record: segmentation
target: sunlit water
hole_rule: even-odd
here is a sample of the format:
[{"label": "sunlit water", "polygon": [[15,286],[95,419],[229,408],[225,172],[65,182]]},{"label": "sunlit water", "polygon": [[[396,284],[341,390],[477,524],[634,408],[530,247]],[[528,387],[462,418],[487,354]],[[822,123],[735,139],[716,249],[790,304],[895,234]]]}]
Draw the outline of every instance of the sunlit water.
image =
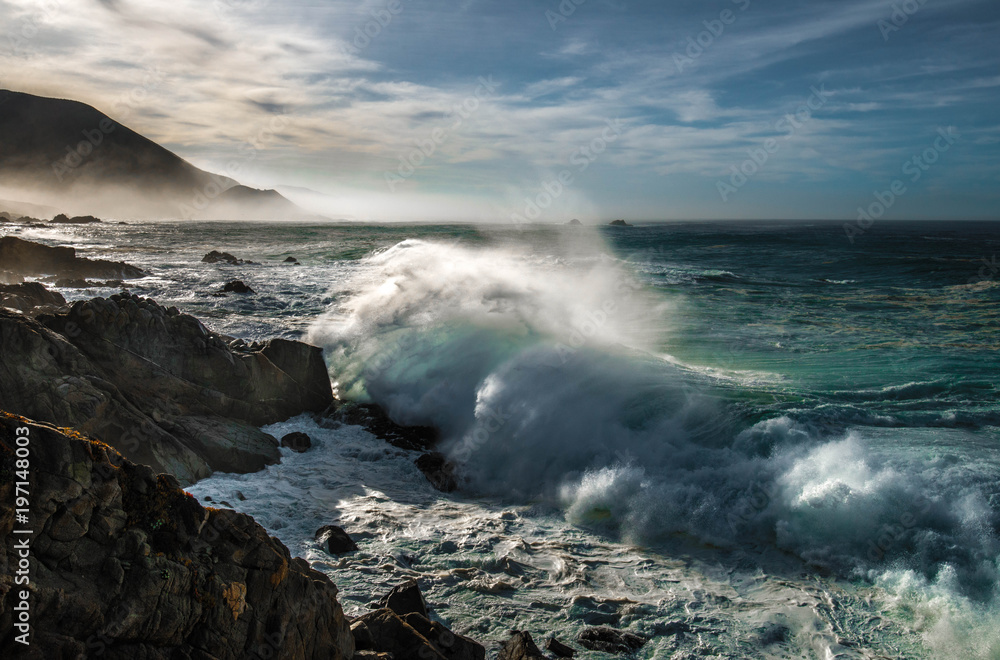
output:
[{"label": "sunlit water", "polygon": [[[851,243],[839,224],[674,224],[634,228],[248,225],[205,223],[22,229],[23,238],[77,246],[84,255],[126,260],[154,273],[132,290],[201,317],[215,330],[244,338],[301,337],[323,346],[341,397],[378,401],[401,423],[433,424],[444,432],[443,449],[461,466],[464,480],[456,495],[436,493],[412,464],[416,455],[394,449],[355,427],[321,428],[304,416],[268,429],[274,436],[301,429],[314,437],[314,448],[255,475],[215,475],[189,490],[249,514],[338,583],[345,608],[354,615],[406,576],[417,576],[438,618],[487,643],[517,628],[572,643],[583,626],[605,624],[651,636],[638,657],[974,657],[999,658],[1000,405],[997,398],[1000,229],[985,225],[880,224]],[[311,539],[318,526],[339,523],[360,543],[359,553],[330,557]],[[222,266],[199,262],[210,249],[226,250],[260,265]],[[238,277],[258,294],[215,296],[223,283]],[[60,290],[71,300],[112,291]]]}]

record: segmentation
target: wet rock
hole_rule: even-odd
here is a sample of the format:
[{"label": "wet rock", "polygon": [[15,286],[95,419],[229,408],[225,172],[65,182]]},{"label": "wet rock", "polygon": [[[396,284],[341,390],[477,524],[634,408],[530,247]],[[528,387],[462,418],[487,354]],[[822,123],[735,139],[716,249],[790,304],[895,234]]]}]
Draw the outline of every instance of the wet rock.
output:
[{"label": "wet rock", "polygon": [[560,642],[554,637],[554,636],[549,638],[546,644],[546,649],[558,657],[565,658],[572,658],[575,654],[575,650]]},{"label": "wet rock", "polygon": [[225,284],[220,292],[226,293],[247,294],[256,293],[254,289],[247,285],[242,280],[234,280]]},{"label": "wet rock", "polygon": [[425,618],[429,617],[427,607],[416,580],[410,580],[393,588],[393,589],[378,602],[381,607],[389,609],[399,616],[405,616],[411,613],[415,613]]},{"label": "wet rock", "polygon": [[415,462],[416,465],[436,489],[443,492],[451,492],[457,489],[457,482],[455,478],[455,467],[441,452],[430,452],[420,456]]},{"label": "wet rock", "polygon": [[647,639],[629,632],[601,626],[588,628],[580,633],[578,640],[581,645],[590,650],[616,654],[631,654],[646,644]]},{"label": "wet rock", "polygon": [[25,312],[44,305],[60,306],[66,304],[65,298],[57,292],[50,292],[42,284],[34,282],[6,285],[0,285],[0,306],[16,309]]},{"label": "wet rock", "polygon": [[342,403],[338,402],[316,417],[317,422],[332,429],[341,424],[361,426],[374,435],[396,447],[410,451],[428,450],[438,440],[438,434],[435,428],[424,426],[404,426],[393,421],[381,407],[375,404],[347,402]]},{"label": "wet rock", "polygon": [[59,224],[84,224],[101,223],[100,219],[93,216],[84,216],[68,217],[64,214],[57,214],[51,221],[52,223]]},{"label": "wet rock", "polygon": [[282,262],[284,263],[298,265],[299,261],[293,256],[289,256]]},{"label": "wet rock", "polygon": [[449,660],[485,660],[486,651],[483,645],[467,637],[454,633],[442,624],[432,621],[427,618],[416,613],[411,613],[402,617],[404,621],[430,642],[444,656]]},{"label": "wet rock", "polygon": [[32,367],[0,370],[0,406],[18,414],[94,434],[122,451],[127,457],[178,477],[186,484],[218,471],[243,473],[257,471],[280,459],[279,442],[259,428],[305,412],[324,410],[334,399],[321,348],[277,338],[250,352],[235,352],[195,318],[161,307],[154,301],[124,292],[110,297],[75,302],[70,309],[40,314],[35,320],[0,309],[0,363]]},{"label": "wet rock", "polygon": [[88,278],[118,280],[138,279],[148,275],[144,271],[128,264],[103,260],[92,260],[76,256],[76,250],[71,247],[53,247],[27,241],[11,236],[0,237],[0,262],[6,270],[21,276],[37,276],[50,275],[68,279],[84,279]]},{"label": "wet rock", "polygon": [[222,263],[230,265],[260,265],[255,262],[238,258],[230,253],[213,250],[211,251],[203,257],[202,262],[211,264]]},{"label": "wet rock", "polygon": [[299,432],[294,432],[283,436],[280,442],[282,447],[288,448],[297,453],[303,453],[312,447],[310,436],[305,433]]},{"label": "wet rock", "polygon": [[[350,659],[354,652],[354,637],[336,597],[337,589],[327,576],[310,568],[249,517],[229,510],[207,509],[177,487],[177,481],[129,461],[102,442],[0,412],[0,474],[12,472],[17,429],[27,427],[31,441],[31,546],[34,568],[31,579],[31,658],[75,658],[94,654],[108,660],[186,658],[241,660],[252,657]],[[14,590],[14,571],[5,569],[17,560],[13,512],[0,516],[0,594]],[[0,598],[0,626],[13,631],[13,598]],[[14,500],[14,480],[0,478],[0,498],[6,503]]]},{"label": "wet rock", "polygon": [[537,646],[529,633],[513,630],[508,639],[502,643],[496,660],[548,660]]},{"label": "wet rock", "polygon": [[326,545],[327,552],[334,555],[344,554],[358,550],[358,547],[345,530],[340,527],[332,525],[326,525],[317,530],[314,538],[321,543]]},{"label": "wet rock", "polygon": [[352,623],[352,631],[355,635],[354,639],[365,645],[371,644],[371,648],[366,650],[389,654],[394,658],[400,660],[449,660],[435,646],[432,642],[422,635],[393,611],[387,608],[382,608],[361,616]]},{"label": "wet rock", "polygon": [[121,288],[123,284],[122,280],[98,281],[92,281],[84,279],[74,279],[60,278],[55,280],[54,285],[59,288]]}]

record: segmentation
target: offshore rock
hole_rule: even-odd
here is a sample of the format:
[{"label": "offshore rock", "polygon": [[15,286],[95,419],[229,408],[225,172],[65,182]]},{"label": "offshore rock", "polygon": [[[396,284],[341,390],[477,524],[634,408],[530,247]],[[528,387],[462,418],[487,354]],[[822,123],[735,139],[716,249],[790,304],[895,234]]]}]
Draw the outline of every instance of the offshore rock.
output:
[{"label": "offshore rock", "polygon": [[78,257],[73,247],[52,247],[28,241],[12,236],[5,236],[0,239],[0,268],[21,276],[36,276],[49,275],[67,279],[86,279],[123,280],[143,278],[147,275],[144,271],[128,264],[103,260],[94,260]]}]

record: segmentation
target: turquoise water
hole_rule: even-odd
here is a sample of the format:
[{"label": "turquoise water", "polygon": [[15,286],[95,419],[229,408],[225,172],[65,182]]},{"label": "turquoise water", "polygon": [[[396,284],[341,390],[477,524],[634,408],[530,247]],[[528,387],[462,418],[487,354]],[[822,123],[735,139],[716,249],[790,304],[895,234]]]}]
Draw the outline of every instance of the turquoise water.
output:
[{"label": "turquoise water", "polygon": [[[735,657],[999,657],[997,590],[1000,586],[1000,400],[997,395],[1000,226],[980,223],[880,223],[851,241],[839,223],[769,223],[676,223],[628,228],[185,224],[148,224],[25,231],[24,238],[74,244],[89,255],[127,260],[153,272],[133,290],[197,315],[218,331],[252,340],[282,334],[321,344],[342,397],[377,400],[402,423],[431,423],[443,430],[443,448],[462,468],[463,486],[456,496],[437,495],[409,467],[412,459],[350,429],[319,429],[309,420],[292,420],[279,430],[305,429],[321,440],[314,456],[293,457],[259,475],[212,477],[191,490],[230,500],[335,577],[350,609],[400,575],[416,575],[448,624],[490,639],[516,624],[536,632],[556,631],[567,638],[602,617],[657,638],[640,654],[656,658],[676,652]],[[358,557],[331,563],[311,542],[311,531],[335,519],[363,539]],[[259,265],[221,266],[199,263],[211,248],[229,251]],[[223,282],[244,279],[258,295],[216,297]],[[674,635],[664,621],[708,621],[702,634]],[[750,642],[768,625],[788,629],[782,640]],[[71,299],[110,292],[63,290]],[[292,254],[302,266],[281,265]]]}]

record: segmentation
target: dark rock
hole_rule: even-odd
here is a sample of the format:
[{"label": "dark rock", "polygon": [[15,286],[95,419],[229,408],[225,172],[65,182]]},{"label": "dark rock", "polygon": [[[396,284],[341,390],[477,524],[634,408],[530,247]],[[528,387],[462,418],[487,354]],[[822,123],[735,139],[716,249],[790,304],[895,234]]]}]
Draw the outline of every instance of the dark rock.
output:
[{"label": "dark rock", "polygon": [[310,435],[300,432],[294,432],[283,436],[280,442],[281,447],[288,448],[297,453],[303,453],[312,447]]},{"label": "dark rock", "polygon": [[[189,658],[231,660],[259,657],[349,660],[354,652],[354,637],[336,597],[337,589],[327,576],[310,568],[249,517],[232,511],[207,508],[178,488],[175,480],[129,461],[108,446],[78,434],[0,412],[0,502],[14,502],[15,437],[24,436],[16,430],[26,427],[31,443],[30,512],[32,562],[31,589],[31,653],[30,658],[75,658],[94,653],[105,660]],[[13,568],[18,560],[13,509],[0,511],[0,593],[9,594],[15,589]],[[0,624],[4,631],[1,655],[9,658],[14,616],[12,596],[0,598]],[[98,654],[93,644],[99,640],[102,648]]]},{"label": "dark rock", "polygon": [[646,644],[647,639],[629,632],[601,626],[588,628],[580,633],[578,640],[581,645],[590,650],[616,654],[631,654]]},{"label": "dark rock", "polygon": [[437,490],[444,492],[451,492],[457,489],[457,482],[454,475],[455,467],[441,452],[429,452],[416,459],[415,464]]},{"label": "dark rock", "polygon": [[0,306],[11,308],[26,312],[43,305],[59,306],[67,304],[65,298],[57,292],[48,291],[42,284],[34,282],[6,285],[0,285]]},{"label": "dark rock", "polygon": [[374,404],[347,402],[345,403],[336,403],[316,418],[318,422],[361,426],[374,435],[396,447],[410,451],[426,450],[433,446],[439,437],[435,428],[424,426],[404,426],[394,422],[380,406]]},{"label": "dark rock", "polygon": [[225,252],[221,252],[213,250],[203,257],[202,262],[211,264],[220,263],[225,263],[231,265],[258,265],[254,262],[240,259],[229,253]]},{"label": "dark rock", "polygon": [[91,281],[84,279],[63,279],[55,279],[54,286],[61,288],[121,288],[123,284],[122,280],[98,281]]},{"label": "dark rock", "polygon": [[486,651],[483,645],[467,637],[456,634],[440,623],[432,621],[427,618],[416,613],[409,613],[401,618],[425,638],[430,641],[437,650],[449,660],[485,660]]},{"label": "dark rock", "polygon": [[757,641],[760,646],[766,646],[787,641],[788,637],[791,632],[789,628],[783,624],[773,623],[769,623],[766,625],[757,629]]},{"label": "dark rock", "polygon": [[352,624],[352,630],[363,644],[370,643],[375,651],[389,654],[397,660],[448,660],[436,647],[432,642],[422,635],[393,611],[387,608],[382,608],[359,617]]},{"label": "dark rock", "polygon": [[344,554],[358,550],[358,547],[345,530],[337,526],[331,525],[326,525],[317,530],[314,538],[322,544],[326,544],[327,552],[334,555]]},{"label": "dark rock", "polygon": [[295,264],[299,264],[299,262],[296,257],[290,256],[285,259],[283,263]]},{"label": "dark rock", "polygon": [[280,459],[279,442],[259,429],[302,413],[324,410],[334,399],[321,348],[278,338],[253,351],[235,351],[193,317],[166,310],[151,300],[125,293],[75,303],[68,311],[41,315],[35,320],[0,309],[0,365],[25,365],[0,371],[0,406],[12,412],[97,435],[135,461],[173,474],[187,484],[217,471],[246,473],[256,471]]},{"label": "dark rock", "polygon": [[414,612],[425,618],[429,617],[427,607],[416,580],[410,580],[394,588],[378,602],[381,607],[389,609],[401,617]]},{"label": "dark rock", "polygon": [[509,638],[502,643],[496,660],[548,660],[538,648],[529,633],[520,631],[512,630]]},{"label": "dark rock", "polygon": [[93,216],[79,216],[70,218],[63,214],[58,214],[51,221],[52,223],[61,224],[85,224],[100,223],[101,220]]},{"label": "dark rock", "polygon": [[546,644],[546,649],[558,657],[567,658],[572,658],[575,654],[575,650],[559,642],[554,636],[549,638]]},{"label": "dark rock", "polygon": [[631,226],[625,220],[621,219],[617,219],[608,224],[612,226]]},{"label": "dark rock", "polygon": [[77,257],[75,249],[71,247],[52,247],[24,240],[11,236],[0,237],[0,261],[5,269],[22,276],[29,275],[33,276],[50,275],[68,279],[85,279],[90,278],[120,280],[137,279],[148,275],[144,271],[128,264]]},{"label": "dark rock", "polygon": [[233,280],[224,285],[222,292],[226,293],[249,294],[256,293],[253,289],[240,280]]},{"label": "dark rock", "polygon": [[567,225],[576,226],[580,226],[583,224],[577,219],[571,219],[567,224]]}]

